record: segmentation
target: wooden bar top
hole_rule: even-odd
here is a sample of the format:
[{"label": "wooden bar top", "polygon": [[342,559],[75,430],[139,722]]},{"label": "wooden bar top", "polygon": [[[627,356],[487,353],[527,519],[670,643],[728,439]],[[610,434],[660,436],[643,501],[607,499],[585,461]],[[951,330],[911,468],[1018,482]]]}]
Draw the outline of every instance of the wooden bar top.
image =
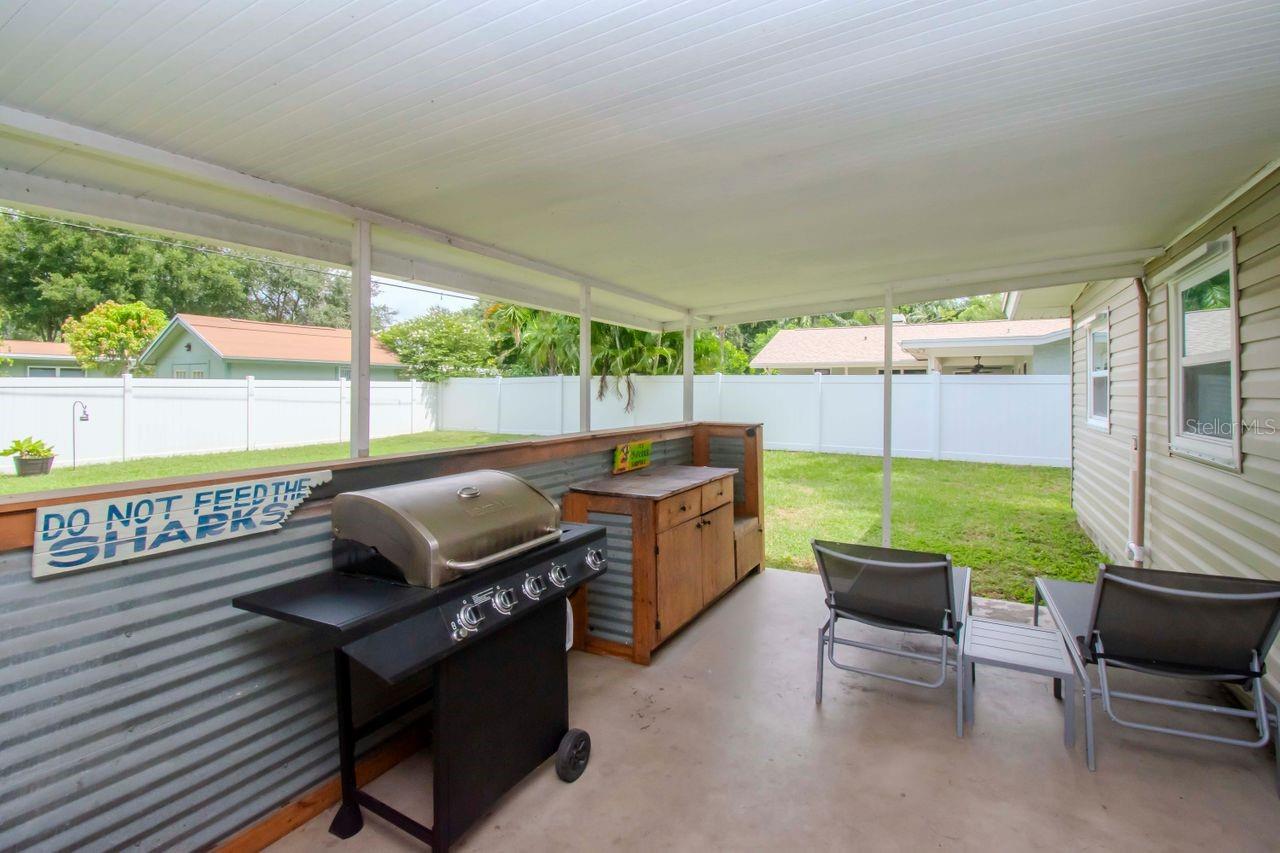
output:
[{"label": "wooden bar top", "polygon": [[570,490],[588,494],[630,498],[645,498],[657,500],[737,473],[737,469],[703,466],[670,465],[647,468],[636,471],[610,476],[571,486]]}]

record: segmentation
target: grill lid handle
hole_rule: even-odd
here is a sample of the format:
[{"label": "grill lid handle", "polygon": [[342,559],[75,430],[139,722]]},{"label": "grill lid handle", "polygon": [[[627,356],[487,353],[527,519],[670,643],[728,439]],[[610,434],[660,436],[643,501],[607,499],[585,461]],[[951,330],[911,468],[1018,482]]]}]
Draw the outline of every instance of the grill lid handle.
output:
[{"label": "grill lid handle", "polygon": [[561,532],[558,528],[537,538],[518,544],[476,560],[464,561],[450,559],[445,561],[445,565],[452,570],[464,573],[474,572],[501,561],[510,558],[539,546],[556,541],[560,538]]}]

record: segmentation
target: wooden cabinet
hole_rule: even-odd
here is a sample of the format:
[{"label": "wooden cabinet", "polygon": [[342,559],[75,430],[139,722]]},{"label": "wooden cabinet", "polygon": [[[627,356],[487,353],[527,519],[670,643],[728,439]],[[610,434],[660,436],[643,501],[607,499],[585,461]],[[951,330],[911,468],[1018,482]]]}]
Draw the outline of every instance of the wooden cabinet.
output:
[{"label": "wooden cabinet", "polygon": [[[575,486],[563,497],[564,520],[609,523],[615,531],[630,528],[630,549],[611,553],[611,573],[575,601],[575,615],[597,628],[586,630],[582,645],[588,650],[628,657],[636,662],[647,663],[654,648],[680,630],[740,579],[735,552],[734,469],[699,466],[666,466],[616,476]],[[630,632],[620,627],[620,615],[629,608],[631,612]],[[628,570],[632,581],[630,591],[618,584]]]}]

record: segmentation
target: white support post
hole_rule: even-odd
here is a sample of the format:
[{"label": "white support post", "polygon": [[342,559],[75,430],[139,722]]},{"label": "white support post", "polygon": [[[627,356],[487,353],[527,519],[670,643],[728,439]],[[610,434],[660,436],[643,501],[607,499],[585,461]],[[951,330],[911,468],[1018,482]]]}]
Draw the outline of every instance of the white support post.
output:
[{"label": "white support post", "polygon": [[121,377],[122,406],[121,411],[121,461],[127,461],[130,457],[130,443],[129,439],[131,427],[131,416],[133,389],[133,376],[129,373],[123,373]]},{"label": "white support post", "polygon": [[249,375],[245,377],[246,389],[246,409],[245,430],[246,434],[245,449],[250,451],[254,449],[254,413],[256,392],[255,387],[255,376]]},{"label": "white support post", "polygon": [[882,547],[891,547],[892,475],[892,393],[893,313],[894,309],[892,288],[886,288],[885,295],[883,383],[882,494]]},{"label": "white support post", "polygon": [[579,432],[591,432],[591,385],[592,373],[591,364],[592,360],[591,341],[591,288],[584,284],[580,286],[579,315]]},{"label": "white support post", "polygon": [[694,332],[691,313],[686,313],[684,319],[682,365],[683,371],[683,400],[682,417],[685,422],[691,422],[694,418]]},{"label": "white support post", "polygon": [[372,327],[371,308],[371,271],[372,255],[370,222],[358,219],[354,226],[352,249],[352,277],[350,311],[352,338],[351,367],[350,455],[354,458],[367,457],[370,453],[370,372]]}]

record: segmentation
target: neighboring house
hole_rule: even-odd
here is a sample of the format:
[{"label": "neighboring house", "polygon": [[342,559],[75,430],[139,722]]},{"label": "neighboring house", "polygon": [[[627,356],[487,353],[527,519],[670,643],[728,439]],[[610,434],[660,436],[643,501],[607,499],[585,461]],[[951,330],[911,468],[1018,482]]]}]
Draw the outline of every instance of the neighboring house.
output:
[{"label": "neighboring house", "polygon": [[62,377],[83,377],[87,374],[71,353],[69,345],[63,342],[35,341],[0,339],[0,376],[41,378]]},{"label": "neighboring house", "polygon": [[[897,321],[893,325],[893,364],[895,373],[943,373],[1066,374],[1070,372],[1070,321],[1052,318],[1032,320],[1004,320],[911,324]],[[884,327],[877,325],[824,328],[790,329],[780,330],[751,361],[751,367],[786,374],[820,373],[846,375],[872,375],[882,373],[884,358]]]},{"label": "neighboring house", "polygon": [[[250,376],[261,379],[333,380],[350,376],[351,330],[325,327],[306,326],[185,314],[177,314],[138,359],[151,375],[160,378],[238,379]],[[403,366],[392,353],[374,338],[371,347],[371,376],[374,381],[396,380]]]},{"label": "neighboring house", "polygon": [[[1144,544],[1146,564],[1158,569],[1280,579],[1280,168],[1240,192],[1146,266],[1144,279],[1123,279],[1023,292],[1005,300],[1012,316],[1068,316],[1073,323],[1072,501],[1080,523],[1112,561],[1129,562],[1132,542]],[[1139,417],[1141,300],[1146,297],[1146,425]],[[1145,493],[1134,471],[1139,458],[1134,449],[1144,425],[1147,445]],[[1140,506],[1134,495],[1146,493]]]}]

